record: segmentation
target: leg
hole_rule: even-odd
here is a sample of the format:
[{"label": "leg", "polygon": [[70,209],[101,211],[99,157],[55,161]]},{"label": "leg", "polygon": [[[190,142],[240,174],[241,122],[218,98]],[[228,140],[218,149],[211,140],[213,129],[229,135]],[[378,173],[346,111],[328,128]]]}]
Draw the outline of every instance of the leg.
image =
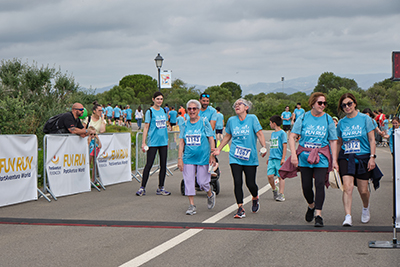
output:
[{"label": "leg", "polygon": [[257,166],[243,166],[244,174],[245,172],[246,185],[248,188],[250,192],[253,197],[253,199],[257,199],[258,197],[258,187],[256,183],[256,174]]},{"label": "leg", "polygon": [[149,147],[149,149],[147,152],[147,156],[146,165],[143,172],[143,177],[141,185],[144,189],[145,188],[149,178],[149,173],[152,167],[155,157],[157,151],[157,147]]},{"label": "leg", "polygon": [[158,147],[158,148],[160,159],[160,163],[159,182],[159,188],[163,187],[165,182],[166,172],[167,156],[168,148],[167,146]]},{"label": "leg", "polygon": [[363,203],[363,207],[366,208],[368,208],[369,207],[369,203],[370,193],[368,189],[368,180],[365,180],[357,179],[357,186],[361,199]]},{"label": "leg", "polygon": [[243,170],[242,166],[241,166],[237,164],[230,164],[231,168],[231,170],[234,182],[234,192],[236,200],[236,201],[239,207],[243,205],[243,179],[242,174]]},{"label": "leg", "polygon": [[313,184],[313,170],[310,168],[304,167],[300,167],[301,177],[301,179],[303,194],[308,204],[310,209],[314,209],[315,207],[314,199]]},{"label": "leg", "polygon": [[285,182],[285,180],[278,176],[279,180],[279,192],[280,194],[284,194]]},{"label": "leg", "polygon": [[211,175],[212,174],[208,173],[208,165],[197,165],[197,182],[199,186],[200,190],[202,190],[206,192],[209,197],[212,196],[211,187],[210,188]]},{"label": "leg", "polygon": [[343,183],[343,198],[342,196],[345,213],[347,215],[351,215],[352,199],[352,195],[354,187],[354,178],[353,176],[345,175],[342,177]]},{"label": "leg", "polygon": [[321,213],[325,197],[325,181],[327,170],[327,168],[314,168],[314,174],[315,180],[314,178],[315,188],[315,202],[316,216],[321,216]]}]

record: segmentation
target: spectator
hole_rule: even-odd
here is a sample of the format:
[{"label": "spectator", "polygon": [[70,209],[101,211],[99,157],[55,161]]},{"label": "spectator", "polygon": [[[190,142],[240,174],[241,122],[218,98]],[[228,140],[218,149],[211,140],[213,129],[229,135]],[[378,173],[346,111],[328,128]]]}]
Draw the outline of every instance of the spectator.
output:
[{"label": "spectator", "polygon": [[127,126],[130,127],[131,127],[132,113],[132,108],[131,110],[129,105],[127,105],[126,108],[126,118]]},{"label": "spectator", "polygon": [[85,128],[87,128],[91,126],[93,126],[98,134],[100,133],[104,133],[106,130],[106,122],[102,114],[103,114],[103,110],[102,106],[97,103],[97,101],[95,101],[94,103],[93,101],[92,115],[87,117],[84,121],[83,124]]},{"label": "spectator", "polygon": [[88,144],[89,146],[90,164],[93,164],[92,177],[92,181],[94,184],[95,180],[95,168],[94,159],[99,153],[102,146],[100,139],[98,138],[97,131],[94,126],[89,126],[88,129]]},{"label": "spectator", "polygon": [[87,135],[87,131],[82,124],[80,119],[78,118],[82,116],[84,110],[83,105],[79,103],[75,103],[72,107],[72,111],[64,114],[60,117],[58,121],[59,133],[69,133],[76,134],[82,137],[86,137]]},{"label": "spectator", "polygon": [[112,124],[113,112],[113,108],[111,107],[111,103],[108,103],[108,105],[105,109],[105,114],[107,118],[109,126],[110,125]]},{"label": "spectator", "polygon": [[140,105],[139,107],[138,105],[138,107],[135,112],[135,118],[137,122],[138,129],[140,130],[141,128],[143,116],[143,112]]},{"label": "spectator", "polygon": [[117,104],[113,110],[113,116],[115,124],[116,125],[120,125],[120,120],[121,110]]}]

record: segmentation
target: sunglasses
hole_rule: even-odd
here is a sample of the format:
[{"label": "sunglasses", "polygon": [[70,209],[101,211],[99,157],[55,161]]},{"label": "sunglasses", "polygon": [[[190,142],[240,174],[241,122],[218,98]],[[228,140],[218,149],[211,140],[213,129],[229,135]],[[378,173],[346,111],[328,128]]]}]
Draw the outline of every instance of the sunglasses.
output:
[{"label": "sunglasses", "polygon": [[323,106],[321,105],[327,106],[328,103],[325,101],[317,101],[317,104],[321,106]]},{"label": "sunglasses", "polygon": [[350,107],[354,104],[352,103],[354,102],[350,101],[346,103],[342,103],[341,107],[344,108],[346,108],[346,106]]},{"label": "sunglasses", "polygon": [[98,134],[91,133],[90,136],[96,136]]},{"label": "sunglasses", "polygon": [[190,111],[195,111],[199,108],[195,107],[188,107],[187,110]]},{"label": "sunglasses", "polygon": [[81,109],[75,108],[74,107],[75,110],[84,111],[84,108],[79,108]]},{"label": "sunglasses", "polygon": [[203,97],[210,98],[210,95],[208,94],[203,94],[201,95],[202,99]]}]

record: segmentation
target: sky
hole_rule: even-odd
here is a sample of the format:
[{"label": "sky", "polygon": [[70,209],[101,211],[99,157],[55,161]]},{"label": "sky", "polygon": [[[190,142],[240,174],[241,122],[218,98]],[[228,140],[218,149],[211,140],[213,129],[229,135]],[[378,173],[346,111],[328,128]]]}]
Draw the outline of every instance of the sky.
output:
[{"label": "sky", "polygon": [[211,86],[230,81],[243,85],[264,82],[279,82],[283,76],[286,80],[320,74],[327,71],[340,75],[344,73],[359,74],[392,73],[391,51],[400,51],[400,0],[338,0],[334,1],[314,0],[250,0],[246,1],[226,0],[204,0],[200,1],[180,0],[161,1],[152,0],[0,0],[0,59],[5,60],[16,58],[28,63],[60,68],[63,73],[71,74],[82,87],[100,88],[116,84],[127,74],[145,74],[157,79],[157,70],[154,59],[159,52],[164,59],[162,70],[172,70],[172,80],[180,79],[189,84]]}]

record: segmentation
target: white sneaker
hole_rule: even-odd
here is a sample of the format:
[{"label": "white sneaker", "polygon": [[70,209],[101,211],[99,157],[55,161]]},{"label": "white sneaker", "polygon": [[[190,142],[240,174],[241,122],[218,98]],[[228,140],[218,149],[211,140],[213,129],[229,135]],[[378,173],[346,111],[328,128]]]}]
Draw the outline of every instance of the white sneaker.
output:
[{"label": "white sneaker", "polygon": [[341,224],[344,226],[351,227],[352,225],[352,216],[349,214],[348,213],[345,217],[345,219],[343,223]]},{"label": "white sneaker", "polygon": [[370,216],[369,205],[368,208],[364,208],[362,209],[361,222],[364,223],[368,223],[370,219]]}]

